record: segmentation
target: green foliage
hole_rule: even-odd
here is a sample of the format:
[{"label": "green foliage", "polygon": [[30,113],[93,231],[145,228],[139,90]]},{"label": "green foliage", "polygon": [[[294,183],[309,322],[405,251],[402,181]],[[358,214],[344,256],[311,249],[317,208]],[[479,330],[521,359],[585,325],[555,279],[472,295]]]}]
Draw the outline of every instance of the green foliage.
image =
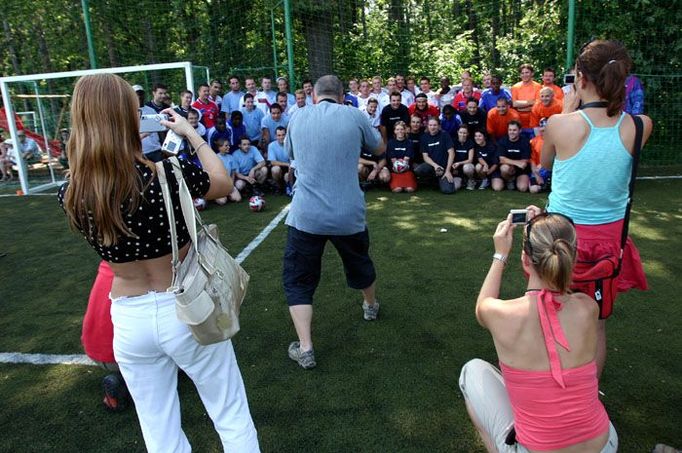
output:
[{"label": "green foliage", "polygon": [[[500,73],[508,86],[518,80],[517,67],[529,62],[539,69],[552,65],[560,76],[565,71],[568,0],[456,0],[445,2],[418,0],[291,0],[296,89],[308,75],[335,72],[343,79],[381,75],[384,79],[399,72],[436,79],[447,74],[455,83],[463,69],[470,69],[477,81],[485,69]],[[289,75],[283,1],[271,0],[89,0],[96,55],[100,68],[187,60],[210,68],[212,76],[224,79],[229,75]],[[663,163],[682,162],[682,153],[673,150],[681,140],[679,105],[667,101],[675,96],[682,68],[682,0],[595,1],[576,0],[575,48],[594,37],[622,40],[628,48],[635,63],[634,73],[644,74],[648,113],[655,117],[657,125],[653,143],[659,145]],[[0,73],[7,75],[76,70],[90,67],[80,0],[4,0],[3,7]],[[167,76],[159,73],[143,76],[138,82],[148,85]],[[59,91],[58,82],[50,82],[42,90]],[[173,86],[181,84],[179,79],[163,80]],[[52,114],[57,115],[60,108],[54,106]]]}]

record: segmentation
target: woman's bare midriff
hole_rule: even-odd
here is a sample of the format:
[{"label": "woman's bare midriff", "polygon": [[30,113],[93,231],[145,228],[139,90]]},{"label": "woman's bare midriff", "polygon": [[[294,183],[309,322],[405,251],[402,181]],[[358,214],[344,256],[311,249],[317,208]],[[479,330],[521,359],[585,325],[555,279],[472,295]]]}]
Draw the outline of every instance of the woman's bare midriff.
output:
[{"label": "woman's bare midriff", "polygon": [[[172,283],[172,255],[169,254],[161,257],[139,261],[124,263],[109,263],[114,275],[111,293],[112,298],[137,296],[146,294],[151,291],[165,292]],[[179,250],[179,256],[182,261],[185,257],[189,248],[189,243]]]},{"label": "woman's bare midriff", "polygon": [[609,430],[603,434],[592,439],[558,450],[544,451],[540,452],[535,450],[528,450],[532,453],[599,453],[603,449],[607,442],[609,437]]}]

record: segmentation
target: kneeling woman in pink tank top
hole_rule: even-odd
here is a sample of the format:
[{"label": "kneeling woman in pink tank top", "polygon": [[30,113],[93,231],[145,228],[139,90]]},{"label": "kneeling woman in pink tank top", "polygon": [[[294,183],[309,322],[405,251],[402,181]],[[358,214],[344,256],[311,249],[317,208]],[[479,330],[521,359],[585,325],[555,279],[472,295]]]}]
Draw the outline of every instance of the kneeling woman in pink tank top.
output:
[{"label": "kneeling woman in pink tank top", "polygon": [[498,299],[502,276],[512,246],[514,226],[510,217],[498,225],[494,235],[495,255],[477,300],[476,313],[479,324],[491,331],[501,370],[480,359],[471,360],[462,367],[459,383],[470,415],[488,450],[492,452],[617,452],[618,437],[598,396],[598,383],[596,366],[598,307],[592,299],[582,293],[568,294],[576,252],[576,232],[571,220],[559,214],[540,214],[525,225],[521,260],[523,268],[529,275],[528,288],[523,296],[509,300]]}]

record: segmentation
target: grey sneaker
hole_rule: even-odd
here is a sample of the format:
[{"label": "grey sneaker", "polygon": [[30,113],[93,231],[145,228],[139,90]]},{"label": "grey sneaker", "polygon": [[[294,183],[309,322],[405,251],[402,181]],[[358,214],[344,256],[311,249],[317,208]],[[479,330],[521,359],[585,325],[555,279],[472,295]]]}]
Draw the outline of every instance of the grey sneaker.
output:
[{"label": "grey sneaker", "polygon": [[289,344],[288,353],[289,358],[297,362],[302,368],[307,369],[311,369],[315,367],[316,363],[313,349],[306,351],[302,351],[300,348],[300,344],[297,340]]},{"label": "grey sneaker", "polygon": [[480,190],[484,190],[488,188],[490,186],[490,182],[488,178],[484,178],[486,179],[483,179],[478,189]]},{"label": "grey sneaker", "polygon": [[476,181],[472,178],[470,178],[467,183],[466,188],[466,190],[475,190],[476,186]]},{"label": "grey sneaker", "polygon": [[508,182],[507,180],[506,186],[507,190],[515,190],[516,188],[515,183],[513,180],[509,180]]},{"label": "grey sneaker", "polygon": [[370,305],[364,300],[362,305],[363,311],[363,319],[369,321],[376,320],[377,318],[380,306],[378,300],[374,300],[376,301]]}]

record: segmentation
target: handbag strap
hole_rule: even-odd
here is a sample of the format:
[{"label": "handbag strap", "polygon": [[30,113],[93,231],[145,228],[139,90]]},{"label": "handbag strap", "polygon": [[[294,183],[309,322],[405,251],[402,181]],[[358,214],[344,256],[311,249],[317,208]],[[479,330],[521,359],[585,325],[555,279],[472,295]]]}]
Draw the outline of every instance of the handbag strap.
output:
[{"label": "handbag strap", "polygon": [[[180,205],[188,232],[199,263],[207,272],[212,273],[214,269],[200,252],[198,246],[198,236],[196,224],[199,223],[200,227],[208,233],[207,228],[193,202],[193,198],[185,181],[178,158],[174,156],[168,159],[178,186]],[[174,217],[174,212],[165,170],[162,163],[157,163],[158,172],[165,204],[168,214],[169,221],[172,225],[171,230],[173,254],[173,288],[177,288],[177,275],[180,265],[178,248],[177,247],[177,235]],[[212,235],[206,233],[206,237],[214,243],[218,243]]]},{"label": "handbag strap", "polygon": [[629,193],[623,223],[623,228],[621,238],[621,254],[619,260],[619,269],[621,260],[622,262],[623,253],[627,240],[629,228],[630,215],[633,202],[633,197],[638,166],[640,157],[643,134],[643,120],[636,115],[631,115],[635,125],[635,139],[633,151],[633,157],[631,175],[629,185]]},{"label": "handbag strap", "polygon": [[178,270],[180,265],[178,248],[177,243],[177,234],[172,201],[164,165],[163,164],[163,160],[155,164],[160,185],[162,192],[164,204],[167,214],[167,219],[169,223],[171,236],[172,258],[172,264],[173,278],[171,286],[169,289],[170,292],[174,292],[173,290],[177,289],[176,282]]},{"label": "handbag strap", "polygon": [[190,237],[195,251],[198,251],[197,246],[197,232],[196,223],[198,222],[201,227],[205,227],[203,221],[193,202],[193,198],[185,181],[180,164],[177,158],[174,156],[168,159],[171,164],[174,175],[179,187],[179,196],[181,208]]}]

